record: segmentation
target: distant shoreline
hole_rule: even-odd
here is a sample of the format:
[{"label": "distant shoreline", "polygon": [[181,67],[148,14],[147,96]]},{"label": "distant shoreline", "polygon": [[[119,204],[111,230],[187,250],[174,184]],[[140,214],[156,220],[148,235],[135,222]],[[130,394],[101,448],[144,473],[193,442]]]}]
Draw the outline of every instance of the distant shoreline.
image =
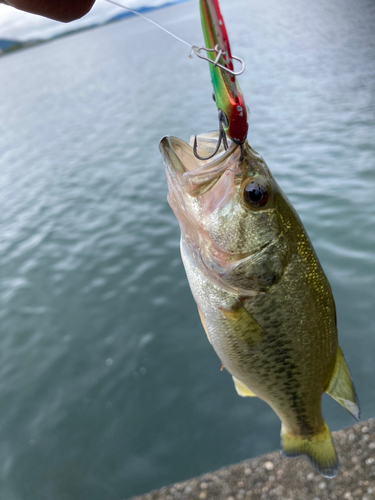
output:
[{"label": "distant shoreline", "polygon": [[[0,39],[0,57],[7,54],[23,49],[46,43],[50,41],[62,38],[110,24],[132,17],[137,15],[124,9],[122,13],[117,14],[102,22],[93,24],[79,28],[72,29],[56,35],[51,36],[45,39],[37,39],[25,41],[25,42],[14,39]],[[172,0],[155,7],[151,6],[144,6],[137,9],[132,9],[143,15],[149,12],[161,9],[190,1],[191,0]]]}]

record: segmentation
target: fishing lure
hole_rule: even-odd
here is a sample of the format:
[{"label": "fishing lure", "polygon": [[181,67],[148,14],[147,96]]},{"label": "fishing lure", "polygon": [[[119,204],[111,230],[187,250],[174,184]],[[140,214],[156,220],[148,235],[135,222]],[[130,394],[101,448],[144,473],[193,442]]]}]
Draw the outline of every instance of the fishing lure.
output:
[{"label": "fishing lure", "polygon": [[[214,99],[218,108],[219,124],[219,138],[217,146],[211,155],[204,158],[197,153],[197,139],[195,138],[193,150],[196,157],[202,160],[210,159],[218,153],[222,141],[226,150],[228,149],[227,138],[241,146],[242,153],[244,143],[247,137],[248,129],[248,114],[243,95],[236,78],[240,74],[244,71],[244,64],[239,72],[234,71],[233,59],[243,62],[238,58],[232,56],[228,36],[222,15],[217,0],[210,1],[200,1],[201,19],[207,54],[207,60],[211,63],[210,67]],[[203,49],[199,49],[195,52],[200,56]]]}]

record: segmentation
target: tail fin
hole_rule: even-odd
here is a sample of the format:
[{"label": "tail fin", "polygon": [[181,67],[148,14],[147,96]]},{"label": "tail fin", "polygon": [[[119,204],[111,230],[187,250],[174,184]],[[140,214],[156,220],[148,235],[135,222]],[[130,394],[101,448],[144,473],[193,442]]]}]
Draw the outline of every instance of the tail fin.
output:
[{"label": "tail fin", "polygon": [[282,446],[282,454],[287,457],[295,457],[301,455],[306,455],[310,462],[317,472],[326,477],[331,478],[335,477],[338,471],[338,462],[336,453],[332,443],[330,431],[327,425],[324,422],[324,428],[322,432],[311,437],[304,437],[288,433],[283,426],[281,430]]}]

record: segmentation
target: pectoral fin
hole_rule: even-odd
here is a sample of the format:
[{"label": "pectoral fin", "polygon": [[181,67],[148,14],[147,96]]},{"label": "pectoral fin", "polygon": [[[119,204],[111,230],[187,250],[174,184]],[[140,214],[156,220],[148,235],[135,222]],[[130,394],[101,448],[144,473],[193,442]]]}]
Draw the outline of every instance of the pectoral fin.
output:
[{"label": "pectoral fin", "polygon": [[340,404],[358,420],[360,416],[360,412],[357,395],[352,381],[351,379],[349,370],[340,347],[338,347],[335,365],[333,373],[327,389],[324,391],[328,394]]},{"label": "pectoral fin", "polygon": [[235,388],[239,396],[240,395],[242,397],[258,397],[253,392],[248,389],[246,385],[235,377],[234,376],[232,377],[234,382]]},{"label": "pectoral fin", "polygon": [[238,339],[249,345],[254,345],[263,341],[265,337],[265,333],[261,327],[244,306],[239,299],[230,309],[219,308],[220,312],[223,314],[227,321],[231,323],[231,329]]}]

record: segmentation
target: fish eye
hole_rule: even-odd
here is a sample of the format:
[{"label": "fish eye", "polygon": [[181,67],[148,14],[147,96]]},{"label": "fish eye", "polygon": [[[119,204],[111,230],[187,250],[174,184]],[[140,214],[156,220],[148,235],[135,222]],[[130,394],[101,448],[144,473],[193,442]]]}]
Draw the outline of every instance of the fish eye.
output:
[{"label": "fish eye", "polygon": [[251,207],[256,207],[258,208],[263,207],[267,204],[269,196],[267,189],[263,186],[252,182],[250,182],[245,186],[243,195],[246,203]]}]

